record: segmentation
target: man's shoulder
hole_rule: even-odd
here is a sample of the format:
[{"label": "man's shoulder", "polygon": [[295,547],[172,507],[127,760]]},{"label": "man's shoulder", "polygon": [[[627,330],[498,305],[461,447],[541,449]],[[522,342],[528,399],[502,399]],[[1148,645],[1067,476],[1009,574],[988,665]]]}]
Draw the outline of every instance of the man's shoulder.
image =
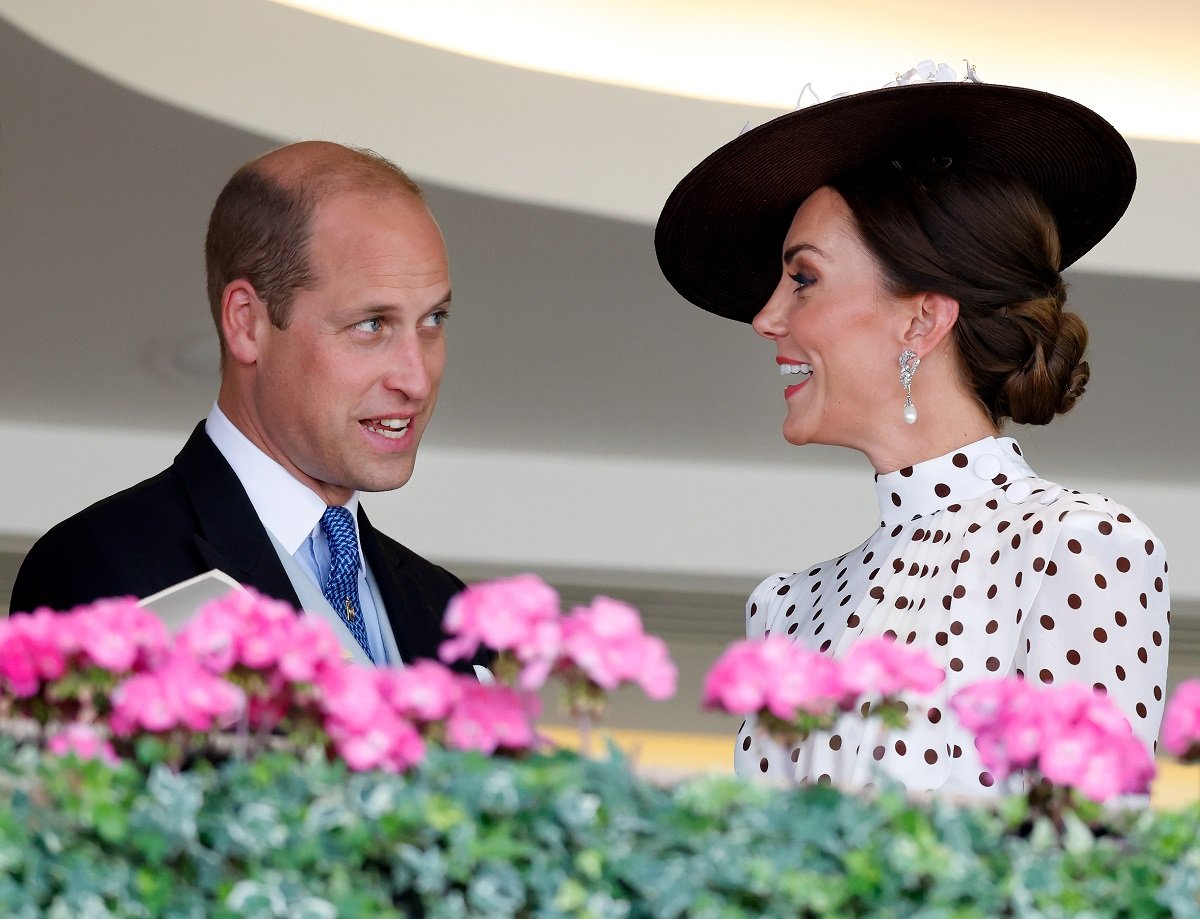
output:
[{"label": "man's shoulder", "polygon": [[453,593],[462,589],[464,585],[460,579],[445,568],[427,559],[381,531],[372,527],[381,553],[396,571],[411,573],[426,581],[443,587]]}]

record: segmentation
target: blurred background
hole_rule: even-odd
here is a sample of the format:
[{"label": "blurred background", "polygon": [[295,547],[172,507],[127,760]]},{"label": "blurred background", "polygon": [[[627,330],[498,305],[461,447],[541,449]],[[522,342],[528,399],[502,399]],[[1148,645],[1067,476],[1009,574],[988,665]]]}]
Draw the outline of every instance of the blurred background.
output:
[{"label": "blurred background", "polygon": [[216,394],[217,352],[204,293],[202,242],[211,201],[238,164],[286,141],[318,137],[379,150],[419,179],[449,244],[455,301],[443,395],[409,486],[365,501],[377,526],[470,581],[531,570],[557,586],[569,604],[603,593],[637,605],[681,665],[680,695],[670,704],[619,693],[607,724],[648,764],[668,769],[730,769],[735,722],[698,711],[702,675],[722,648],[743,633],[745,595],[763,576],[837,555],[864,540],[877,521],[868,464],[848,451],[786,446],[778,431],[784,412],[773,348],[745,327],[691,308],[660,277],[652,250],[653,222],[676,180],[738,131],[789,110],[806,83],[821,97],[879,86],[924,58],[977,67],[980,78],[1066,94],[1106,115],[1129,140],[1139,164],[1139,188],[1128,214],[1112,235],[1068,272],[1071,302],[1092,328],[1092,381],[1078,409],[1046,429],[1012,429],[1038,473],[1080,490],[1098,490],[1135,509],[1169,546],[1173,600],[1172,681],[1200,673],[1200,440],[1195,362],[1200,351],[1200,226],[1200,5],[1190,0],[904,4],[850,0],[819,11],[794,2],[677,0],[465,0],[364,2],[0,0],[0,605],[26,548],[55,521],[166,466]]}]

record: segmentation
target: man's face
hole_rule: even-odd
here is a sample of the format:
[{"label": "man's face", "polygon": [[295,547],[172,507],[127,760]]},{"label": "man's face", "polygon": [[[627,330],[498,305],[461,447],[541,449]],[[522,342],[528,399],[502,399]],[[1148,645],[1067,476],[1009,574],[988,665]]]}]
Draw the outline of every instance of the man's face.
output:
[{"label": "man's face", "polygon": [[412,473],[419,441],[432,414],[445,363],[444,322],[451,297],[447,255],[440,232],[423,204],[402,194],[350,193],[322,200],[313,216],[308,256],[318,280],[314,289],[297,291],[287,329],[260,326],[249,424],[258,427],[247,435],[330,505],[343,503],[353,491],[385,491],[405,485]]}]

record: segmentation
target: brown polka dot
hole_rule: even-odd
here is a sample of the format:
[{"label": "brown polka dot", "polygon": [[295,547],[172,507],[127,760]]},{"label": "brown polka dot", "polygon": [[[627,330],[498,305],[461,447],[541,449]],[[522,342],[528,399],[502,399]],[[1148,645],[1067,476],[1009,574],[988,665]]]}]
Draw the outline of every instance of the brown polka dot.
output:
[{"label": "brown polka dot", "polygon": [[962,621],[957,621],[952,622],[950,628],[950,632],[955,635],[962,635],[964,628]]},{"label": "brown polka dot", "polygon": [[1152,634],[1152,638],[1153,644],[1157,647],[1161,646],[1162,642],[1162,636],[1159,631],[1155,630]]},{"label": "brown polka dot", "polygon": [[1143,702],[1138,702],[1135,707],[1135,710],[1139,717],[1144,719],[1147,717],[1148,711],[1146,706]]},{"label": "brown polka dot", "polygon": [[1147,540],[1144,547],[1147,555],[1153,554],[1154,548],[1154,544],[1152,540]]},{"label": "brown polka dot", "polygon": [[1034,523],[1032,527],[1032,531],[1035,535],[1041,533],[1044,527],[1044,522],[1041,520],[1039,520]]},{"label": "brown polka dot", "polygon": [[905,755],[907,751],[906,743],[902,740],[897,740],[894,745],[894,748],[897,754],[901,756]]},{"label": "brown polka dot", "polygon": [[1163,697],[1163,691],[1161,686],[1155,685],[1153,689],[1153,696],[1156,701],[1161,701]]},{"label": "brown polka dot", "polygon": [[1081,656],[1077,650],[1072,649],[1067,651],[1066,658],[1069,663],[1073,665],[1078,665],[1081,660]]},{"label": "brown polka dot", "polygon": [[997,585],[993,584],[988,588],[987,594],[987,598],[990,600],[995,598],[997,594],[998,590]]},{"label": "brown polka dot", "polygon": [[790,585],[785,584],[777,589],[777,594],[780,596],[786,595],[791,589]]},{"label": "brown polka dot", "polygon": [[911,565],[908,572],[908,576],[912,577],[918,573],[920,569],[918,564],[914,562]]},{"label": "brown polka dot", "polygon": [[911,477],[913,473],[913,466],[908,466],[899,470],[899,474],[903,477]]},{"label": "brown polka dot", "polygon": [[1005,520],[1000,522],[997,526],[997,532],[1002,533],[1009,528],[1012,522]]},{"label": "brown polka dot", "polygon": [[1036,557],[1032,564],[1032,567],[1035,572],[1041,572],[1045,566],[1046,563],[1044,558],[1040,557]]},{"label": "brown polka dot", "polygon": [[842,746],[842,738],[838,735],[832,735],[829,740],[829,746],[831,750],[836,751],[840,750]]},{"label": "brown polka dot", "polygon": [[790,759],[793,763],[797,763],[799,758],[800,752],[800,748],[796,748],[791,751]]},{"label": "brown polka dot", "polygon": [[1148,608],[1148,599],[1146,593],[1140,593],[1139,596],[1139,602],[1143,609]]},{"label": "brown polka dot", "polygon": [[742,746],[743,751],[749,751],[752,743],[752,740],[750,736],[747,736],[743,739]]},{"label": "brown polka dot", "polygon": [[985,627],[985,632],[988,634],[995,634],[998,629],[998,621],[993,619],[988,622]]},{"label": "brown polka dot", "polygon": [[997,549],[992,555],[990,559],[990,564],[994,565],[998,562],[1000,558],[1000,553]]},{"label": "brown polka dot", "polygon": [[998,670],[1000,665],[1000,661],[997,657],[994,656],[987,658],[986,665],[987,670],[994,672]]},{"label": "brown polka dot", "polygon": [[933,748],[927,748],[924,754],[924,758],[927,763],[931,765],[935,764],[938,759],[938,754]]},{"label": "brown polka dot", "polygon": [[1039,679],[1044,683],[1049,684],[1053,683],[1054,679],[1053,673],[1047,669],[1042,669],[1039,673]]},{"label": "brown polka dot", "polygon": [[893,569],[896,574],[900,573],[904,568],[905,564],[903,560],[898,558],[893,561]]},{"label": "brown polka dot", "polygon": [[949,664],[951,671],[960,672],[963,668],[963,661],[956,657],[951,659]]},{"label": "brown polka dot", "polygon": [[942,716],[940,710],[935,707],[928,710],[927,717],[928,721],[932,724],[938,724],[940,721]]},{"label": "brown polka dot", "polygon": [[985,502],[985,506],[992,510],[998,509],[998,501],[995,499],[990,499],[989,501]]},{"label": "brown polka dot", "polygon": [[1067,602],[1069,607],[1076,610],[1080,608],[1082,604],[1082,601],[1079,595],[1073,593],[1068,595]]},{"label": "brown polka dot", "polygon": [[873,753],[873,758],[877,761],[882,760],[886,752],[884,745],[879,745],[874,748]]},{"label": "brown polka dot", "polygon": [[1093,632],[1094,639],[1099,643],[1105,643],[1107,640],[1107,633],[1102,627],[1097,627]]},{"label": "brown polka dot", "polygon": [[1124,513],[1117,514],[1117,521],[1124,523],[1128,523],[1132,522],[1132,518]]},{"label": "brown polka dot", "polygon": [[952,756],[954,758],[961,758],[962,754],[962,747],[956,743],[953,747]]},{"label": "brown polka dot", "polygon": [[1116,567],[1119,572],[1126,573],[1130,570],[1131,566],[1130,560],[1124,556],[1116,558]]},{"label": "brown polka dot", "polygon": [[760,772],[764,773],[768,773],[769,764],[768,759],[764,757],[760,759],[759,766]]},{"label": "brown polka dot", "polygon": [[1014,580],[1015,586],[1020,587],[1022,583],[1023,579],[1023,574],[1020,570],[1015,574]]},{"label": "brown polka dot", "polygon": [[1094,580],[1098,588],[1102,589],[1106,589],[1107,585],[1107,581],[1103,575],[1099,573],[1097,573],[1094,578]]},{"label": "brown polka dot", "polygon": [[1148,663],[1148,655],[1146,647],[1139,647],[1137,654],[1138,658],[1143,664]]},{"label": "brown polka dot", "polygon": [[817,783],[820,786],[830,786],[832,782],[831,776],[824,773],[818,776]]},{"label": "brown polka dot", "polygon": [[935,493],[938,497],[943,498],[948,497],[951,491],[948,485],[939,482],[935,487]]},{"label": "brown polka dot", "polygon": [[960,584],[955,587],[953,591],[953,597],[956,599],[962,599],[966,594],[966,587]]},{"label": "brown polka dot", "polygon": [[1119,627],[1124,627],[1127,623],[1127,617],[1123,612],[1118,610],[1114,614],[1114,620]]},{"label": "brown polka dot", "polygon": [[1125,670],[1122,665],[1117,665],[1114,672],[1116,676],[1119,681],[1125,681],[1127,675]]},{"label": "brown polka dot", "polygon": [[950,610],[952,605],[952,598],[948,595],[944,595],[942,603],[943,607],[947,610]]},{"label": "brown polka dot", "polygon": [[1113,530],[1112,524],[1109,521],[1105,520],[1099,522],[1097,529],[1103,535],[1110,535]]},{"label": "brown polka dot", "polygon": [[878,601],[882,600],[884,596],[884,589],[880,586],[876,586],[869,592],[869,596]]},{"label": "brown polka dot", "polygon": [[1007,480],[1007,476],[1001,473],[996,476],[991,480],[993,484],[998,485],[1003,485]]},{"label": "brown polka dot", "polygon": [[758,611],[757,604],[752,602],[750,609],[750,616],[753,617]]},{"label": "brown polka dot", "polygon": [[857,613],[853,613],[848,618],[846,624],[848,628],[855,628],[860,624],[861,620]]},{"label": "brown polka dot", "polygon": [[1093,691],[1098,695],[1103,696],[1107,696],[1108,692],[1106,686],[1102,683],[1097,682],[1093,684]]},{"label": "brown polka dot", "polygon": [[980,784],[984,787],[992,787],[994,784],[994,777],[988,772],[985,771],[980,773],[979,778]]},{"label": "brown polka dot", "polygon": [[945,646],[948,642],[949,637],[947,633],[943,631],[939,631],[935,636],[935,640],[938,645]]},{"label": "brown polka dot", "polygon": [[1068,541],[1067,546],[1070,552],[1074,554],[1080,554],[1082,551],[1082,547],[1080,543],[1077,539],[1072,538]]},{"label": "brown polka dot", "polygon": [[832,639],[826,639],[821,645],[819,649],[822,653],[828,651],[832,644]]},{"label": "brown polka dot", "polygon": [[1047,565],[1045,572],[1047,576],[1053,577],[1057,574],[1058,568],[1057,564],[1052,559]]},{"label": "brown polka dot", "polygon": [[968,464],[968,459],[964,453],[957,453],[952,457],[952,461],[955,466],[959,468],[965,468]]},{"label": "brown polka dot", "polygon": [[901,498],[897,493],[893,492],[891,495],[891,500],[894,506],[898,507],[901,506]]},{"label": "brown polka dot", "polygon": [[787,631],[787,635],[794,635],[798,628],[798,623],[792,623],[789,627]]},{"label": "brown polka dot", "polygon": [[1021,542],[1021,535],[1018,533],[1013,536],[1010,544],[1013,549],[1017,549]]},{"label": "brown polka dot", "polygon": [[1156,577],[1154,584],[1155,590],[1160,593],[1164,591],[1164,580],[1160,577]]},{"label": "brown polka dot", "polygon": [[967,528],[969,533],[974,533],[981,529],[981,525],[978,523],[972,523]]}]

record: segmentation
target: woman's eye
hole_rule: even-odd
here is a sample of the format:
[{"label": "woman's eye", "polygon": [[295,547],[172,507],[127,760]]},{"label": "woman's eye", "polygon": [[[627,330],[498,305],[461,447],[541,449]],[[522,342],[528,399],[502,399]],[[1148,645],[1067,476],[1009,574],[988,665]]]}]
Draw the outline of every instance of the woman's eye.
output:
[{"label": "woman's eye", "polygon": [[378,318],[370,318],[354,324],[353,328],[359,331],[374,333],[382,331],[383,325],[382,320]]},{"label": "woman's eye", "polygon": [[816,279],[802,273],[791,274],[790,277],[796,284],[798,290],[806,288],[816,283]]}]

